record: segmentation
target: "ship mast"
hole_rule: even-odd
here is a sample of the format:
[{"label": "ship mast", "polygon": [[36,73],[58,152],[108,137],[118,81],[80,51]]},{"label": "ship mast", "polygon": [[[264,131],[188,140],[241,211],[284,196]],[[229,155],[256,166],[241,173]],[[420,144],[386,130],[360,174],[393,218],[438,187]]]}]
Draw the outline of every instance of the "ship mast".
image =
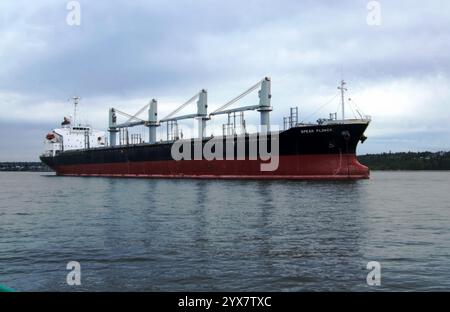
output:
[{"label": "ship mast", "polygon": [[340,91],[341,89],[341,96],[342,114],[342,120],[345,120],[345,107],[344,92],[348,90],[345,88],[346,82],[343,80],[341,80],[341,84],[338,88]]},{"label": "ship mast", "polygon": [[73,121],[73,125],[76,126],[77,107],[79,103],[79,101],[81,98],[77,96],[73,97],[72,98],[74,105],[74,112]]}]

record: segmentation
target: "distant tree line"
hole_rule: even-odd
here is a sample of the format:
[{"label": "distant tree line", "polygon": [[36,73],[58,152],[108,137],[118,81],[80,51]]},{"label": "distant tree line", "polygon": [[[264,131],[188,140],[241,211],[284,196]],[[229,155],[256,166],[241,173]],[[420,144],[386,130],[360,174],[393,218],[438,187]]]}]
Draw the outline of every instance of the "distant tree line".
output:
[{"label": "distant tree line", "polygon": [[372,154],[362,155],[358,156],[358,160],[363,164],[367,166],[372,170],[450,170],[450,152],[412,152],[394,153],[388,152],[390,153]]},{"label": "distant tree line", "polygon": [[46,165],[40,162],[0,162],[0,171],[25,171],[44,172],[51,171],[49,167]]}]

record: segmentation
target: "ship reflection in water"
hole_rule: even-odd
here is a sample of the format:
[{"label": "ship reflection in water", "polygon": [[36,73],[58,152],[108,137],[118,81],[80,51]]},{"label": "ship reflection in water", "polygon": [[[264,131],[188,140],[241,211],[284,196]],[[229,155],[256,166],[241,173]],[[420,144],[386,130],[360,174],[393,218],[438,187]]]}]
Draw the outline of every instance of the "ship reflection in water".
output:
[{"label": "ship reflection in water", "polygon": [[[448,231],[450,205],[445,187],[450,183],[450,173],[374,172],[371,180],[331,182],[293,181],[249,181],[82,178],[47,176],[40,173],[0,173],[0,180],[0,283],[21,291],[74,290],[145,291],[241,291],[375,290],[442,290],[450,288],[450,235]],[[368,261],[380,261],[382,268],[382,285],[376,288],[366,285]],[[68,286],[66,282],[66,263],[77,260],[81,265],[82,286]]]}]

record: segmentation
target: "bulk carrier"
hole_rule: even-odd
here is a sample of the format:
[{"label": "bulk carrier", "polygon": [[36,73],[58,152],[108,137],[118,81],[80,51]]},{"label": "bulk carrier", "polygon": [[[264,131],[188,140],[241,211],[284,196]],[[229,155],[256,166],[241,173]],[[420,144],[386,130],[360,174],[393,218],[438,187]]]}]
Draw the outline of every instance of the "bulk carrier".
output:
[{"label": "bulk carrier", "polygon": [[[298,108],[290,108],[290,116],[283,118],[283,130],[271,129],[270,121],[271,105],[271,79],[266,77],[240,95],[208,114],[207,91],[202,90],[166,117],[159,119],[157,112],[158,102],[154,99],[135,114],[131,115],[114,108],[109,109],[109,135],[103,131],[95,130],[88,126],[77,125],[75,118],[79,97],[74,98],[75,112],[73,118],[65,118],[60,128],[55,129],[48,133],[45,139],[46,150],[40,159],[60,176],[146,177],[151,178],[206,178],[229,179],[292,179],[296,180],[309,179],[360,179],[369,178],[369,169],[358,162],[356,155],[356,149],[359,142],[363,143],[367,137],[363,134],[370,122],[370,117],[359,114],[359,118],[345,119],[345,82],[342,80],[339,87],[342,105],[342,119],[337,119],[337,113],[332,113],[329,118],[319,120],[315,123],[298,122]],[[185,119],[197,119],[198,136],[184,140],[177,121]],[[218,115],[228,115],[228,122],[222,126],[221,136],[206,135],[208,121]],[[260,124],[257,131],[250,133],[244,119],[244,111],[256,111],[260,113]],[[260,103],[254,105],[235,108],[228,108],[257,89]],[[144,142],[139,134],[129,135],[128,129],[136,126],[144,126],[148,128],[148,141]],[[178,116],[180,110],[193,103],[197,103],[197,113]],[[157,140],[157,129],[160,125],[166,127],[166,138]],[[142,119],[137,116],[148,110],[148,119]],[[118,115],[126,116],[126,121],[118,124]]]}]

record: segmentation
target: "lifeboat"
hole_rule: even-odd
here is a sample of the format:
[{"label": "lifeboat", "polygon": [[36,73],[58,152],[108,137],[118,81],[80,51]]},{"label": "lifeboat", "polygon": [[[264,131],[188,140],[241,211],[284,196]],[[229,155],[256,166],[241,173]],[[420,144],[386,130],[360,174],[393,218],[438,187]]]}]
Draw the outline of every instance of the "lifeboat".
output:
[{"label": "lifeboat", "polygon": [[51,133],[49,133],[46,135],[46,139],[50,141],[54,139],[55,139],[55,134]]}]

